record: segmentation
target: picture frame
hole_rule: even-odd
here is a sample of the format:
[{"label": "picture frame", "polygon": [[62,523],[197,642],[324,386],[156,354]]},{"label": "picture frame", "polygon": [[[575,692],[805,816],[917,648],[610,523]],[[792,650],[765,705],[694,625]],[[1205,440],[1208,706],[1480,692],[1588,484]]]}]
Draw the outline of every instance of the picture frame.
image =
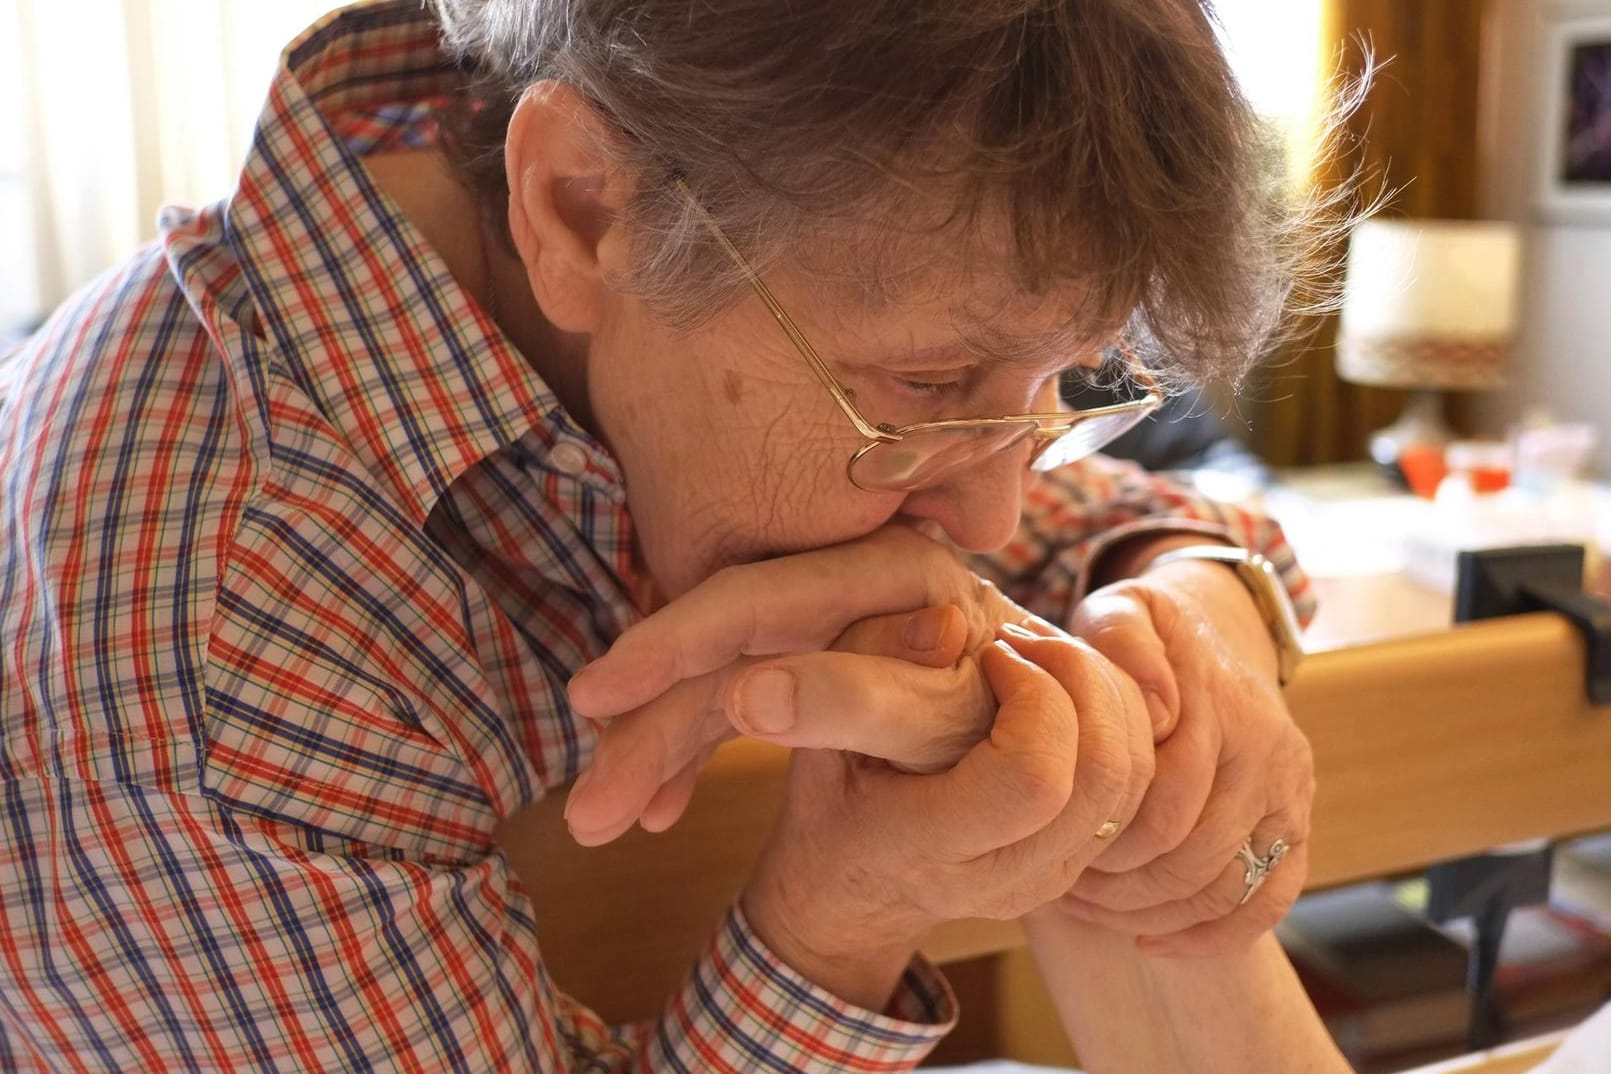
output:
[{"label": "picture frame", "polygon": [[1545,217],[1552,222],[1611,225],[1611,14],[1573,16],[1563,14],[1546,25],[1544,68],[1546,80],[1541,97],[1542,148],[1540,155],[1538,206]]}]

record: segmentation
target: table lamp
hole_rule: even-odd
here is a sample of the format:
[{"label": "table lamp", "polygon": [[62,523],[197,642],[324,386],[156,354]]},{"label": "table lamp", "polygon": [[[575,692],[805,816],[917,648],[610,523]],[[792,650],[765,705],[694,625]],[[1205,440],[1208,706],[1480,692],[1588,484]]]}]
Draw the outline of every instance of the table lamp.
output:
[{"label": "table lamp", "polygon": [[1351,236],[1337,347],[1337,371],[1341,379],[1355,384],[1410,389],[1413,393],[1397,421],[1370,436],[1370,454],[1380,464],[1396,471],[1406,447],[1445,444],[1452,435],[1443,418],[1440,391],[1499,388],[1515,328],[1521,240],[1515,226],[1498,222],[1407,219],[1370,219],[1358,225]]}]

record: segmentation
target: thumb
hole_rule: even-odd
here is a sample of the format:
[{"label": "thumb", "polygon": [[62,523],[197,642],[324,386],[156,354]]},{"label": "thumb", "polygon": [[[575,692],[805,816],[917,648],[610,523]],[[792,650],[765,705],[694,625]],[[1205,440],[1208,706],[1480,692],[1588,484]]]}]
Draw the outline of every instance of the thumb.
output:
[{"label": "thumb", "polygon": [[994,700],[973,659],[945,668],[927,668],[904,660],[825,651],[769,660],[733,677],[722,700],[729,720],[744,733],[790,747],[852,751],[884,759],[898,768],[916,773],[947,769],[990,732],[995,712]]}]

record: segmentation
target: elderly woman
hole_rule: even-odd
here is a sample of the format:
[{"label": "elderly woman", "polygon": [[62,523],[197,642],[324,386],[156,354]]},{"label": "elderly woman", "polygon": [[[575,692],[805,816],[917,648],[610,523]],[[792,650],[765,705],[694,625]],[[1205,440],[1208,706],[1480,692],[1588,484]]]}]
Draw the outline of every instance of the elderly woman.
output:
[{"label": "elderly woman", "polygon": [[[949,990],[914,948],[938,920],[1024,916],[1071,1033],[1092,1070],[1335,1070],[1342,1066],[1266,931],[1301,887],[1311,785],[1308,752],[1278,693],[1303,582],[1275,528],[1089,454],[1149,410],[1160,382],[1236,370],[1280,314],[1300,231],[1267,211],[1253,125],[1196,0],[439,0],[396,0],[336,14],[287,49],[234,193],[214,207],[165,211],[158,243],[81,293],[0,365],[0,1066],[8,1070],[899,1070],[916,1064],[955,1018]],[[576,777],[566,818],[583,843],[675,822],[705,756],[735,730],[798,747],[786,813],[743,895],[656,1025],[606,1027],[546,975],[530,901],[493,841],[500,822]],[[1138,398],[1091,414],[1058,411],[1058,377],[1122,354]]]}]

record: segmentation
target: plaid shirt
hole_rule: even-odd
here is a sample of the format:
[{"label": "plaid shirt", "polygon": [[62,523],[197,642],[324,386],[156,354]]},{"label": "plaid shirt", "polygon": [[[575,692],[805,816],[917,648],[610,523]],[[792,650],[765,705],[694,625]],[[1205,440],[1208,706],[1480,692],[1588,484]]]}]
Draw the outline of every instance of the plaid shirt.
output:
[{"label": "plaid shirt", "polygon": [[[327,17],[287,50],[233,198],[212,208],[165,210],[157,244],[79,294],[0,366],[0,1062],[3,1070],[456,1070],[897,1071],[917,1064],[955,1016],[946,985],[918,959],[885,1013],[855,1009],[800,978],[765,948],[735,909],[656,1024],[612,1027],[563,995],[544,971],[530,900],[491,840],[496,823],[577,775],[593,743],[566,708],[564,682],[629,623],[630,523],[618,465],[573,419],[366,176],[358,155],[430,137],[421,107],[460,85],[416,0]],[[1047,613],[1070,606],[1101,543],[1156,524],[1231,533],[1286,562],[1295,591],[1303,585],[1273,525],[1189,499],[1135,470],[1094,462],[1038,487],[1021,540],[982,569]]]}]

